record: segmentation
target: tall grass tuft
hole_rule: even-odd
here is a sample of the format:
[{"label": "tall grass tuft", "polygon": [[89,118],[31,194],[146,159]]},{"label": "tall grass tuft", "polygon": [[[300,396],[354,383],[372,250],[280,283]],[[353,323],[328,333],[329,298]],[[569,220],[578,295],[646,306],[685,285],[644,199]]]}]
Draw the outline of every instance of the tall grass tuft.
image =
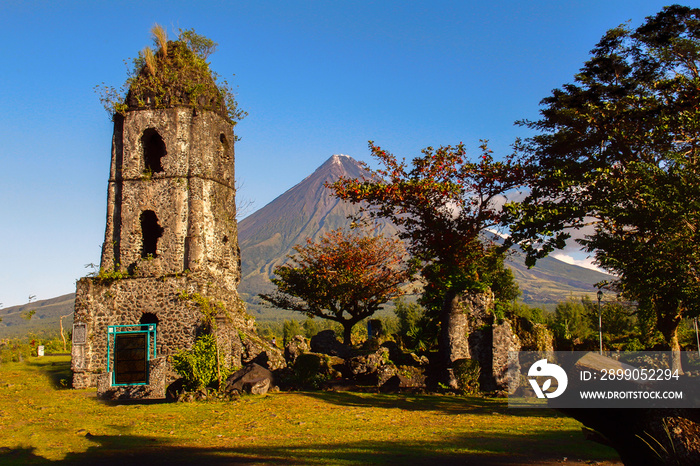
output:
[{"label": "tall grass tuft", "polygon": [[155,56],[153,50],[149,47],[144,47],[143,54],[146,67],[152,76],[156,74],[156,61]]},{"label": "tall grass tuft", "polygon": [[165,29],[160,25],[156,23],[151,30],[151,32],[153,35],[155,44],[160,47],[160,52],[162,52],[163,56],[167,56],[168,51],[167,50],[167,33]]}]

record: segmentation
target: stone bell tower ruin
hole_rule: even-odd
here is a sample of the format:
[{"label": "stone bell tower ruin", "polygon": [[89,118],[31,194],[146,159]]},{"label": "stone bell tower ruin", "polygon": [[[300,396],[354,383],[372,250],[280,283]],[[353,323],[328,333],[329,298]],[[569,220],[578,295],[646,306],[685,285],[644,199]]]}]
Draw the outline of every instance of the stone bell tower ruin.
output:
[{"label": "stone bell tower ruin", "polygon": [[235,369],[266,351],[265,345],[255,333],[252,318],[248,317],[235,289],[241,279],[235,206],[234,141],[233,125],[228,116],[223,94],[212,78],[206,62],[180,41],[169,41],[131,80],[126,102],[115,115],[108,194],[106,229],[99,274],[81,279],[77,284],[72,353],[73,387],[78,388],[97,386],[100,397],[162,398],[168,385],[178,377],[172,369],[169,357],[180,350],[190,348],[201,333],[214,332],[221,352],[221,363]]}]

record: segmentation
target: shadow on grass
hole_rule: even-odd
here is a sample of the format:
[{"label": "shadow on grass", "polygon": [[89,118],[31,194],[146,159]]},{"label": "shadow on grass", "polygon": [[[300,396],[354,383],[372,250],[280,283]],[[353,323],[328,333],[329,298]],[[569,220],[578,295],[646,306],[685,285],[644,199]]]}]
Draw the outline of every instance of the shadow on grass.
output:
[{"label": "shadow on grass", "polygon": [[[97,444],[83,453],[70,453],[64,460],[52,461],[35,454],[34,448],[0,449],[0,463],[8,465],[17,464],[88,464],[113,465],[134,464],[162,465],[183,464],[217,465],[222,464],[263,464],[276,465],[321,464],[454,465],[518,465],[557,464],[561,461],[574,461],[578,459],[589,461],[615,461],[615,455],[611,451],[585,450],[582,457],[570,454],[573,440],[564,435],[553,432],[545,435],[529,436],[507,435],[492,435],[486,438],[475,435],[465,435],[418,443],[401,440],[380,442],[374,441],[347,442],[336,444],[311,444],[297,445],[292,443],[280,446],[244,446],[244,439],[228,439],[227,443],[236,445],[205,448],[175,446],[165,439],[131,436],[87,436]],[[464,453],[465,449],[476,453]]]},{"label": "shadow on grass", "polygon": [[446,414],[488,414],[497,413],[511,416],[526,417],[565,417],[552,409],[526,408],[509,408],[507,400],[500,398],[485,398],[470,396],[451,396],[404,394],[370,394],[351,392],[320,392],[303,392],[302,394],[325,402],[343,406],[369,408],[397,408],[410,411],[437,411]]},{"label": "shadow on grass", "polygon": [[53,388],[58,389],[67,389],[71,387],[72,374],[70,356],[51,356],[39,359],[29,360],[26,364],[32,368],[36,368],[47,376]]}]

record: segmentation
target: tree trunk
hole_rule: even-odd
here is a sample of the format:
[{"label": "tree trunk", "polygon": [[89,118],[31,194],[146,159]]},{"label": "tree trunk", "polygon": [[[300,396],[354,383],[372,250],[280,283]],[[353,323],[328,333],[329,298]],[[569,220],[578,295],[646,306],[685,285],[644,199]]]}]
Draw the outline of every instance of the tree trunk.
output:
[{"label": "tree trunk", "polygon": [[352,333],[352,329],[355,324],[355,322],[349,321],[343,321],[342,324],[344,329],[343,334],[343,344],[348,346],[352,345],[351,337]]},{"label": "tree trunk", "polygon": [[679,375],[683,373],[682,369],[680,347],[678,336],[678,327],[681,321],[681,311],[678,306],[666,305],[665,303],[657,302],[655,304],[657,316],[657,327],[662,334],[672,353],[672,361],[671,369],[674,371],[678,370]]}]

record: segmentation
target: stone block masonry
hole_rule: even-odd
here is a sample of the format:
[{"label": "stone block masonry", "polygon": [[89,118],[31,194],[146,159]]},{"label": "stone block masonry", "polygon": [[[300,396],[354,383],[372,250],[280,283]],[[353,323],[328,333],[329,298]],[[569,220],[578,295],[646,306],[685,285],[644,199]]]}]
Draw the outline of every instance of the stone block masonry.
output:
[{"label": "stone block masonry", "polygon": [[[178,276],[146,277],[120,279],[108,283],[96,278],[84,278],[78,281],[74,316],[76,323],[86,323],[86,337],[84,345],[74,345],[72,363],[74,388],[96,387],[98,376],[107,370],[107,329],[109,325],[135,325],[157,322],[156,349],[158,356],[167,358],[181,349],[190,349],[197,335],[208,330],[208,325],[197,303],[183,296],[205,296],[214,303],[222,305],[225,310],[218,318],[215,333],[223,351],[222,360],[228,367],[241,367],[244,360],[251,358],[241,339],[255,339],[254,321],[245,312],[237,294],[206,280],[194,273]],[[167,363],[164,373],[166,384],[175,380],[177,376]]]},{"label": "stone block masonry", "polygon": [[[134,274],[134,267],[142,265],[141,274],[159,275],[204,270],[227,281],[227,287],[235,288],[240,278],[240,272],[235,213],[234,156],[232,143],[234,136],[230,125],[223,117],[211,112],[197,112],[188,108],[130,111],[123,117],[117,116],[113,138],[112,161],[108,188],[107,221],[101,264],[104,269],[124,267]],[[154,263],[138,264],[140,258],[150,258]],[[143,218],[146,211],[152,220]],[[144,134],[151,134],[144,140]]]},{"label": "stone block masonry", "polygon": [[[244,305],[236,293],[241,271],[235,214],[234,137],[231,123],[217,113],[187,107],[159,108],[134,109],[115,117],[108,195],[106,228],[99,276],[82,278],[77,284],[74,322],[85,329],[84,341],[74,341],[72,353],[73,387],[80,388],[99,386],[98,396],[148,398],[164,394],[162,387],[177,379],[168,358],[182,349],[190,349],[200,333],[213,331],[217,339],[223,365],[235,369],[259,357],[275,369],[283,358],[255,333],[253,319],[246,315]],[[108,340],[108,326],[126,325],[137,326],[156,323],[156,354],[161,360],[149,386],[113,387],[108,374]],[[214,315],[204,316],[202,304],[214,310]]]}]

